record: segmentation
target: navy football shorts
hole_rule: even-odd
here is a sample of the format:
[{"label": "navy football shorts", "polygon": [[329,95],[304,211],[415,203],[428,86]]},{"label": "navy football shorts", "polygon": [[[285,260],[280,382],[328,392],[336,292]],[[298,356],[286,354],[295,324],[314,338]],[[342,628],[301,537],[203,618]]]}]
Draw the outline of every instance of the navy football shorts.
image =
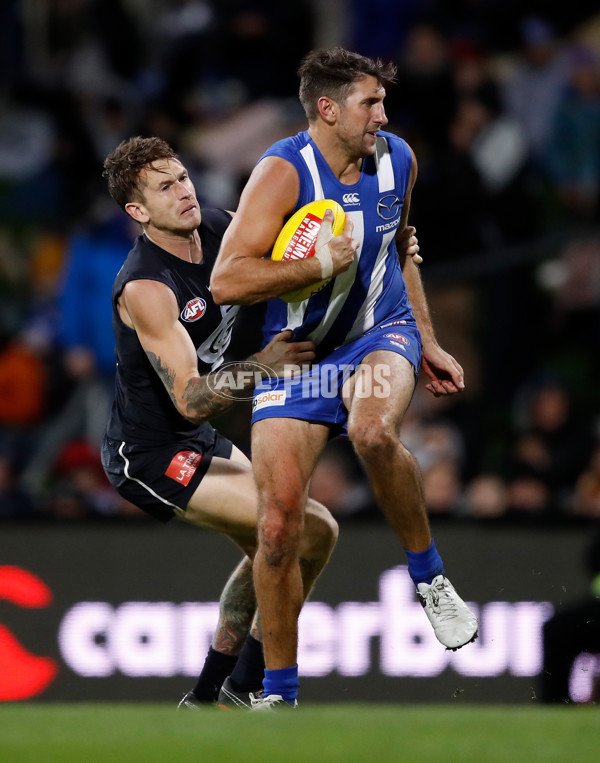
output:
[{"label": "navy football shorts", "polygon": [[192,496],[208,469],[213,457],[231,458],[233,444],[206,422],[191,436],[174,442],[155,445],[126,443],[105,437],[101,449],[102,464],[109,480],[122,497],[161,521],[166,522],[173,518],[176,513],[184,512]]},{"label": "navy football shorts", "polygon": [[[265,380],[254,392],[252,422],[270,418],[293,418],[330,424],[334,429],[345,432],[348,413],[342,399],[342,387],[349,376],[353,375],[366,356],[377,350],[388,350],[404,356],[413,365],[416,381],[421,362],[421,335],[415,323],[398,320],[383,324],[355,340],[338,348],[319,363],[314,365],[305,373],[291,378]],[[391,392],[389,374],[386,380],[386,368],[383,364],[372,372],[364,382],[371,385],[372,394],[384,396]]]}]

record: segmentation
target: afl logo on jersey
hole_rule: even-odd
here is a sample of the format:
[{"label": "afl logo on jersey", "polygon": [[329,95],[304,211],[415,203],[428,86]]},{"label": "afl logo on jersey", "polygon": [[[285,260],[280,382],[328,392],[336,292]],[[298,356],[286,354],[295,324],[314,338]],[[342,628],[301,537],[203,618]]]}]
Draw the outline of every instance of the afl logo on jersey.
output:
[{"label": "afl logo on jersey", "polygon": [[181,319],[186,322],[194,322],[203,317],[206,311],[206,301],[198,296],[188,301],[181,313]]},{"label": "afl logo on jersey", "polygon": [[395,332],[393,333],[385,333],[384,337],[394,341],[399,342],[406,345],[410,345],[410,341],[403,335]]},{"label": "afl logo on jersey", "polygon": [[387,220],[391,220],[397,216],[401,206],[401,202],[397,196],[392,194],[388,194],[380,199],[377,206],[377,212],[380,218]]}]

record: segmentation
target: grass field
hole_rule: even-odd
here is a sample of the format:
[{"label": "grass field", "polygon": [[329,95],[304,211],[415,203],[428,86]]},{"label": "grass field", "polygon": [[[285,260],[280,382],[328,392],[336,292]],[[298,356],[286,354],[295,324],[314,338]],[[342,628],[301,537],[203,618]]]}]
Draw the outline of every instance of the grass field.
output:
[{"label": "grass field", "polygon": [[516,763],[528,761],[594,763],[600,760],[600,709],[594,706],[578,707],[481,706],[333,705],[303,705],[298,711],[273,713],[226,712],[211,708],[201,712],[174,712],[172,705],[160,704],[13,704],[0,706],[0,762],[5,763],[114,763],[128,762],[161,763],[213,762],[284,763],[375,763],[391,761],[434,763]]}]

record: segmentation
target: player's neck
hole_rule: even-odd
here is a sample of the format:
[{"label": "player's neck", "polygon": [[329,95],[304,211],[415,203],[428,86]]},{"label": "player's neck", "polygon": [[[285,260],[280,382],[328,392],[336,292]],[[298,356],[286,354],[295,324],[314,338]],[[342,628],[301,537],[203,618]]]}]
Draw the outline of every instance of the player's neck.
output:
[{"label": "player's neck", "polygon": [[309,129],[309,133],[313,141],[316,145],[332,171],[341,183],[348,185],[352,185],[359,181],[362,168],[363,157],[350,155],[348,151],[333,132],[319,129],[319,125],[312,125]]},{"label": "player's neck", "polygon": [[197,230],[189,232],[189,234],[180,236],[168,231],[160,230],[150,226],[143,231],[147,238],[162,249],[179,258],[185,261],[197,264],[203,261],[203,257],[200,237]]}]

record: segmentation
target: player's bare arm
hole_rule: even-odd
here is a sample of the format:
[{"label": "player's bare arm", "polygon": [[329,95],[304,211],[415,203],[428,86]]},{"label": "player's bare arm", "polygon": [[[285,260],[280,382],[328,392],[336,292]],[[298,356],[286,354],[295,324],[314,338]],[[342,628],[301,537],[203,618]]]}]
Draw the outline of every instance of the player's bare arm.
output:
[{"label": "player's bare arm", "polygon": [[[296,205],[299,191],[299,182],[296,170],[290,163],[278,157],[267,157],[258,164],[243,192],[236,215],[226,232],[211,277],[211,292],[216,304],[250,304],[263,301],[314,283],[322,279],[321,264],[317,258],[291,262],[276,262],[264,257],[272,247],[285,221]],[[358,243],[352,237],[353,222],[347,217],[346,225],[341,235],[332,239],[329,244],[334,276],[351,266]],[[324,218],[331,222],[333,214]]]},{"label": "player's bare arm", "polygon": [[234,365],[228,365],[227,374],[217,371],[202,376],[198,372],[196,351],[189,336],[178,320],[179,309],[174,294],[166,285],[155,281],[142,280],[129,282],[121,295],[119,306],[121,318],[135,331],[151,363],[180,414],[194,423],[199,424],[227,410],[237,397],[244,397],[264,376],[266,367],[276,375],[282,375],[286,366],[310,363],[314,358],[314,345],[310,342],[289,343],[292,331],[281,332],[261,351]]},{"label": "player's bare arm", "polygon": [[412,259],[407,258],[403,271],[408,295],[416,322],[422,337],[422,368],[431,381],[425,387],[436,396],[452,394],[464,389],[464,373],[462,368],[454,358],[440,347],[436,339],[418,267]]},{"label": "player's bare arm", "polygon": [[[464,389],[464,373],[462,368],[454,358],[440,347],[436,339],[416,257],[401,256],[400,259],[407,292],[414,316],[422,338],[422,368],[431,381],[425,387],[436,396],[453,394]],[[396,238],[397,242],[406,240],[412,188],[417,177],[417,162],[413,152],[413,158],[409,186],[404,201],[401,220]]]}]

